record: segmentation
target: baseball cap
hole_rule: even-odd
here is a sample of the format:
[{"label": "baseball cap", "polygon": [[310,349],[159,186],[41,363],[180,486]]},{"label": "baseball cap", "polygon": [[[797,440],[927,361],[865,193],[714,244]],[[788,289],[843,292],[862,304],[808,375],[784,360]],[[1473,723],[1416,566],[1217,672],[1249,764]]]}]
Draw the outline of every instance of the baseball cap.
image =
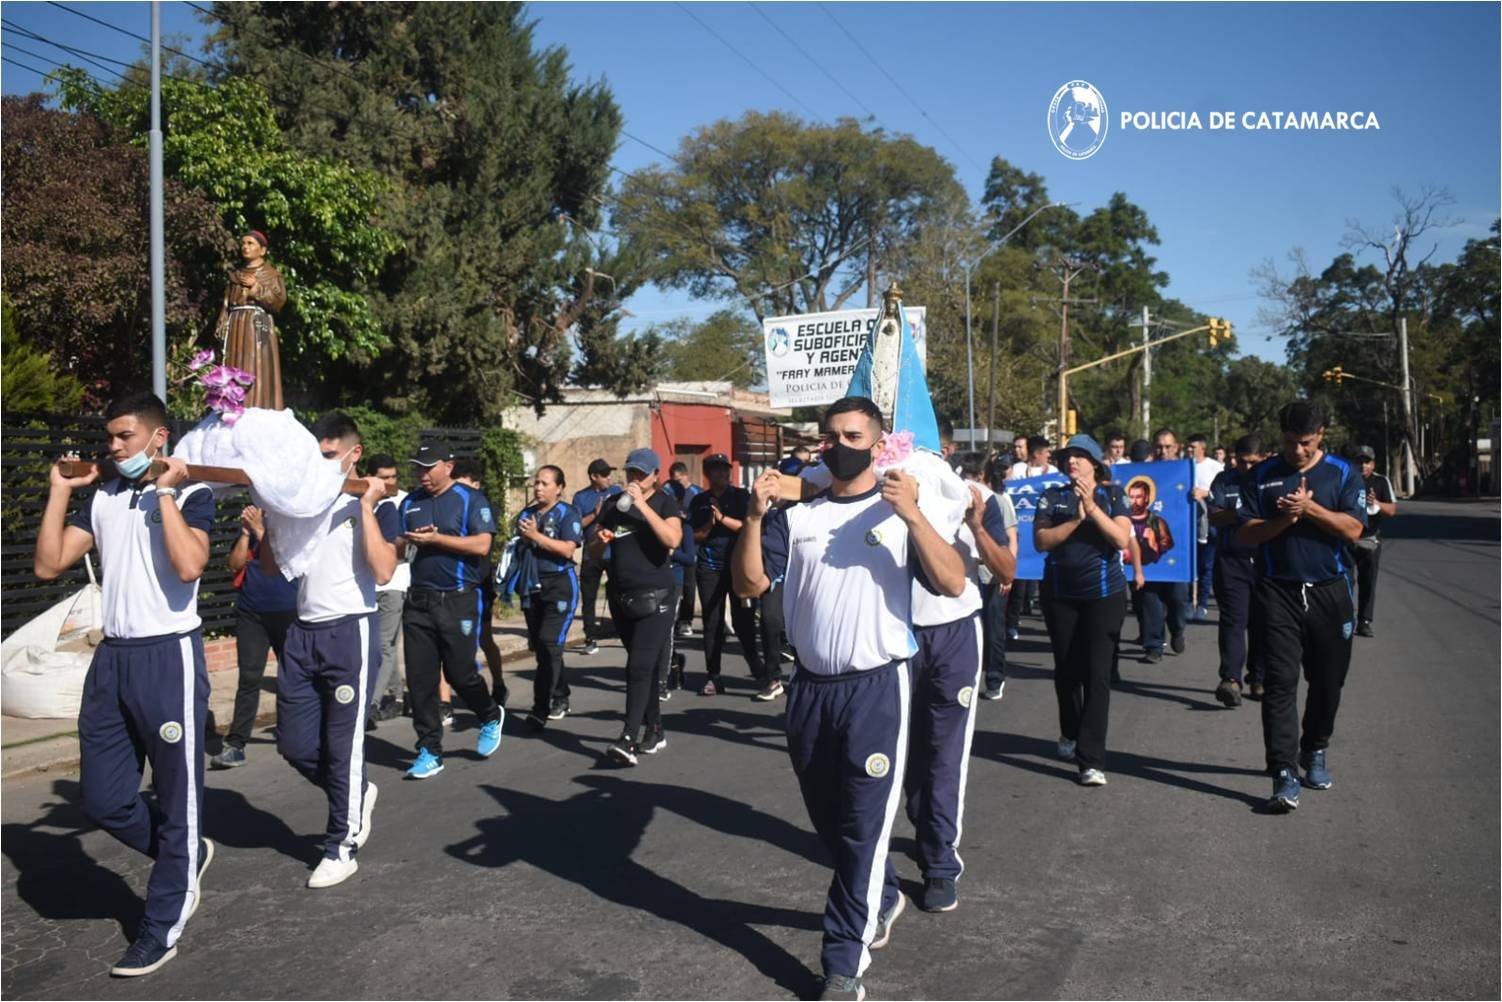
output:
[{"label": "baseball cap", "polygon": [[731,462],[728,456],[723,453],[715,453],[705,458],[703,462],[705,468],[716,465],[721,465],[727,468],[731,466]]},{"label": "baseball cap", "polygon": [[1355,450],[1355,454],[1358,459],[1375,460],[1376,456],[1372,446],[1362,445]]},{"label": "baseball cap", "polygon": [[635,470],[642,473],[649,474],[655,472],[661,468],[660,458],[652,449],[640,448],[631,451],[624,465],[627,470]]},{"label": "baseball cap", "polygon": [[590,463],[587,469],[588,474],[592,476],[608,476],[614,469],[604,458],[597,458]]},{"label": "baseball cap", "polygon": [[409,461],[413,464],[429,468],[441,462],[454,460],[454,451],[450,442],[442,440],[422,444]]}]

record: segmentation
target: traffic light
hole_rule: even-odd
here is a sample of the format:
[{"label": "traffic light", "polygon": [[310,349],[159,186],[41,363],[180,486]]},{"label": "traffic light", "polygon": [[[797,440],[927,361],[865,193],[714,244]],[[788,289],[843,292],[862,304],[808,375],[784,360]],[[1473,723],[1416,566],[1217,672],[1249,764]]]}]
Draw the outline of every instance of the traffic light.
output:
[{"label": "traffic light", "polygon": [[1077,433],[1077,412],[1074,408],[1067,411],[1067,423],[1066,421],[1067,434],[1072,437]]},{"label": "traffic light", "polygon": [[1221,318],[1210,318],[1207,323],[1208,329],[1209,343],[1211,347],[1215,347],[1222,340],[1229,340],[1231,336],[1229,323]]},{"label": "traffic light", "polygon": [[1341,366],[1337,365],[1322,373],[1323,379],[1328,382],[1333,382],[1338,385],[1342,385],[1345,374]]}]

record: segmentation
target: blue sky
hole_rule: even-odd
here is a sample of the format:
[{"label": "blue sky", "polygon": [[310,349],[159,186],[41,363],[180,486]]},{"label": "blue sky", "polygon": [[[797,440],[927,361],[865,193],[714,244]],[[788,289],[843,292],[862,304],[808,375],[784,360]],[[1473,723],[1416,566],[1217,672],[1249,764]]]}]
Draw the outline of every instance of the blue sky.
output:
[{"label": "blue sky", "polygon": [[[1456,227],[1437,233],[1438,260],[1454,259],[1466,239],[1483,236],[1499,211],[1499,7],[1494,4],[828,4],[733,4],[540,3],[529,6],[540,44],[565,46],[577,79],[606,79],[624,111],[628,132],[670,153],[694,128],[750,110],[778,109],[821,120],[873,111],[884,129],[912,134],[950,160],[971,196],[978,199],[990,159],[997,154],[1046,178],[1052,196],[1087,212],[1120,190],[1144,209],[1159,231],[1158,266],[1172,277],[1168,294],[1237,325],[1241,350],[1282,362],[1283,346],[1259,335],[1253,267],[1302,246],[1317,269],[1338,254],[1347,219],[1389,229],[1393,187],[1445,186],[1453,193]],[[1206,125],[1211,109],[1236,111],[1359,111],[1377,114],[1380,131],[1139,131],[1120,128],[1121,111],[1195,111]],[[1092,158],[1072,162],[1054,150],[1045,126],[1049,101],[1071,79],[1086,79],[1104,94],[1112,118],[1105,143]],[[5,20],[54,39],[120,59],[135,59],[140,43],[51,5],[11,2],[4,5]],[[630,303],[642,322],[706,314],[721,305],[648,289]],[[102,19],[147,35],[147,3],[69,4]],[[185,3],[162,3],[164,31],[197,39],[205,29]],[[663,159],[652,148],[624,138],[614,163],[627,172]],[[13,45],[64,58],[57,50],[5,31],[7,58],[43,65]],[[37,89],[37,75],[6,63],[0,81],[6,94]],[[884,59],[901,92],[861,53],[844,31]],[[853,100],[766,21],[787,33],[860,101]]]}]

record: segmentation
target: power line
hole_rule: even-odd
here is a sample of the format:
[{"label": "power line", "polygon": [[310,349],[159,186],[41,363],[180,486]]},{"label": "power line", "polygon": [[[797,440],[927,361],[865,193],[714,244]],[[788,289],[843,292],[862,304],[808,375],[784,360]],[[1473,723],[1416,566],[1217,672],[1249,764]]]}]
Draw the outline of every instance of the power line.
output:
[{"label": "power line", "polygon": [[825,68],[824,64],[812,57],[795,39],[778,25],[754,2],[749,2],[749,6],[796,50],[873,119],[877,117],[875,112],[868,107],[858,96],[851,91],[836,77]]},{"label": "power line", "polygon": [[705,30],[729,49],[749,66],[797,104],[816,120],[820,119],[822,116],[799,98],[713,29],[681,2],[674,4]]},{"label": "power line", "polygon": [[[7,46],[26,55],[56,64],[56,60],[52,57],[27,49],[7,39],[0,40],[0,45]],[[124,75],[100,62],[81,55],[79,57],[104,71],[112,74],[121,79],[125,79]]]},{"label": "power line", "polygon": [[8,63],[36,74],[44,79],[52,80],[61,82],[61,78],[51,73],[40,70],[25,63],[7,56],[0,54],[0,62]]},{"label": "power line", "polygon": [[[223,15],[188,0],[184,0],[187,6],[234,29],[269,42],[284,50],[288,50],[308,61],[323,68],[335,70],[383,98],[389,97],[358,77],[350,68],[340,63],[322,60],[307,53],[295,46],[283,46],[273,37],[240,24]],[[229,68],[221,64],[219,68],[230,73]]]},{"label": "power line", "polygon": [[821,1],[818,6],[841,31],[854,43],[857,48],[918,111],[958,152],[978,170],[985,170],[970,155],[902,86],[886,69],[834,15]]},{"label": "power line", "polygon": [[[128,30],[53,0],[48,0],[49,5],[56,7],[70,13],[148,44],[152,42],[150,38]],[[162,45],[162,49],[174,53],[208,68],[214,68],[212,64],[174,47]]]},{"label": "power line", "polygon": [[653,144],[634,135],[623,128],[620,130],[622,135],[659,154],[675,162],[679,162],[678,157],[673,154],[663,150]]}]

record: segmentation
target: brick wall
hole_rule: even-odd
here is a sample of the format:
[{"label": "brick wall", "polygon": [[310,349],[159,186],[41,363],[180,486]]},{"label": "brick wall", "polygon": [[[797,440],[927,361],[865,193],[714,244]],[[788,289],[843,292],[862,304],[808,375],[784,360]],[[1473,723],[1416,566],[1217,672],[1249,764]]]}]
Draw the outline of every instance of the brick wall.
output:
[{"label": "brick wall", "polygon": [[[223,670],[237,670],[238,664],[235,637],[228,637],[205,642],[205,654],[207,670],[211,673]],[[275,663],[275,655],[271,653],[268,657],[268,665]]]}]

